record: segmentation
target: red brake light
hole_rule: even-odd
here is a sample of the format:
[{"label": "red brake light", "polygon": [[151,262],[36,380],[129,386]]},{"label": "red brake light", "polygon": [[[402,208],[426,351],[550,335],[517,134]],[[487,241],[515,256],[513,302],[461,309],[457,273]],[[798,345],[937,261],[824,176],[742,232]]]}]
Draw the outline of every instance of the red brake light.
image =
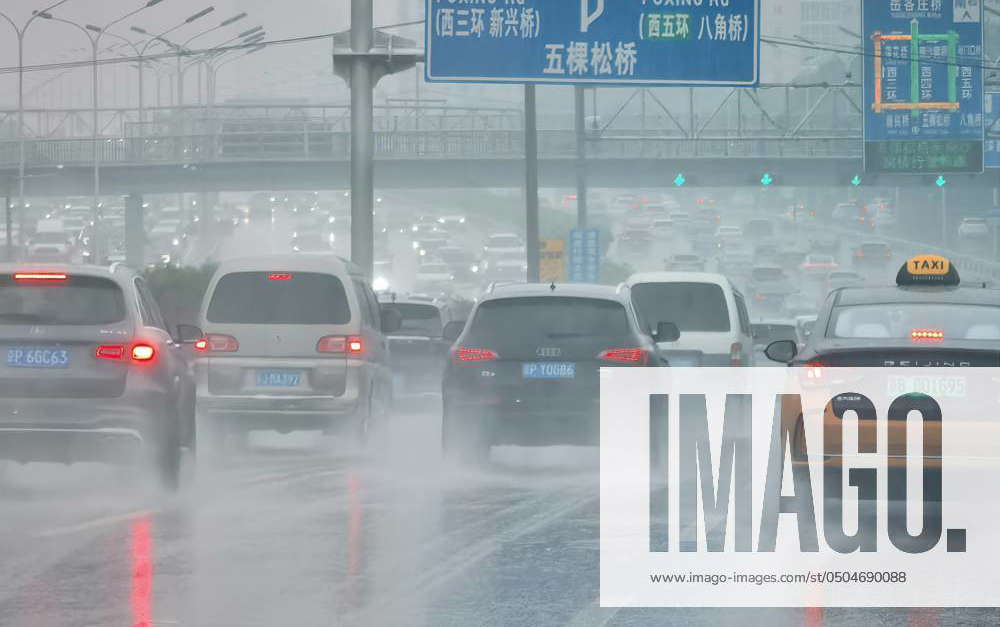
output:
[{"label": "red brake light", "polygon": [[645,364],[648,360],[648,355],[642,348],[615,348],[603,351],[596,356],[599,360],[617,363],[622,363]]},{"label": "red brake light", "polygon": [[364,354],[365,350],[363,338],[355,336],[346,337],[344,336],[325,336],[320,339],[317,345],[317,352],[322,353],[327,353],[346,354],[350,356],[355,356]]},{"label": "red brake light", "polygon": [[927,328],[916,328],[911,331],[911,339],[913,342],[924,343],[939,343],[944,341],[944,330]]},{"label": "red brake light", "polygon": [[68,279],[68,275],[64,273],[52,272],[21,272],[13,274],[16,281],[64,281]]},{"label": "red brake light", "polygon": [[207,351],[212,352],[235,352],[239,350],[239,344],[235,337],[223,334],[208,334],[203,340],[206,344]]},{"label": "red brake light", "polygon": [[823,368],[826,364],[821,361],[811,361],[806,364],[806,379],[819,380],[823,378]]},{"label": "red brake light", "polygon": [[208,340],[203,338],[198,340],[194,344],[194,349],[200,352],[205,352],[208,348]]},{"label": "red brake light", "polygon": [[275,272],[268,275],[268,280],[290,280],[292,277],[292,273],[282,272]]},{"label": "red brake light", "polygon": [[146,344],[135,344],[132,349],[132,358],[134,361],[145,362],[151,361],[155,355],[155,350],[153,346]]},{"label": "red brake light", "polygon": [[123,359],[125,352],[125,347],[122,345],[99,345],[96,350],[95,354],[98,359],[119,360]]},{"label": "red brake light", "polygon": [[479,348],[474,348],[458,347],[453,352],[454,359],[459,362],[470,362],[493,361],[497,360],[500,356],[494,351],[489,349]]}]

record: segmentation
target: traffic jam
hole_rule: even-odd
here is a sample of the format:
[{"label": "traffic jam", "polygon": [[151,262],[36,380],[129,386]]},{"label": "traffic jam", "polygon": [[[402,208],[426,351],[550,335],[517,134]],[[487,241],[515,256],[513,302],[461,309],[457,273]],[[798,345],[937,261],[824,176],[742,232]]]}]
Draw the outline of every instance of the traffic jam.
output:
[{"label": "traffic jam", "polygon": [[[336,472],[380,487],[379,498],[389,498],[389,507],[405,517],[413,506],[380,492],[405,481],[411,490],[444,490],[462,504],[465,491],[473,492],[465,506],[498,507],[511,483],[539,482],[550,497],[567,487],[593,500],[593,456],[600,443],[600,371],[607,369],[797,367],[819,381],[827,367],[954,368],[948,384],[962,390],[964,367],[995,367],[1000,359],[1000,292],[947,256],[910,248],[864,218],[872,210],[859,203],[848,215],[841,204],[825,209],[797,204],[763,211],[744,194],[640,190],[638,194],[594,191],[596,220],[605,239],[600,279],[595,284],[567,281],[571,269],[558,252],[544,256],[549,281],[527,283],[526,242],[513,226],[494,217],[429,207],[440,202],[430,193],[384,196],[375,229],[381,231],[372,281],[340,253],[342,222],[349,220],[342,193],[228,196],[213,211],[225,233],[215,245],[207,269],[194,274],[183,258],[166,260],[156,250],[140,272],[119,261],[103,265],[29,258],[3,265],[0,279],[0,332],[6,355],[0,375],[2,481],[10,503],[39,499],[53,508],[82,487],[92,500],[114,494],[134,506],[189,509],[207,491],[255,480],[262,469],[294,491],[294,477]],[[287,237],[312,227],[324,250],[296,250],[303,237]],[[162,276],[187,275],[197,285],[184,308],[185,289]],[[635,232],[648,233],[649,241],[637,256]],[[239,499],[227,516],[256,506]],[[316,499],[326,488],[312,486],[306,497]],[[359,601],[365,613],[378,594]],[[880,200],[877,216],[894,210]],[[550,192],[554,207],[566,194]]]}]

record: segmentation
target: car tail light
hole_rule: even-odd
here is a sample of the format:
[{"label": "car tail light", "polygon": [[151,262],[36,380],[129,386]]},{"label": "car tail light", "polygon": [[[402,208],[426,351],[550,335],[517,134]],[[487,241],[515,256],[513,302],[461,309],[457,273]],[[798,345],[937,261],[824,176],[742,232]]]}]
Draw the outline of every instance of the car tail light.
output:
[{"label": "car tail light", "polygon": [[916,328],[911,331],[910,337],[912,341],[918,343],[939,343],[944,341],[944,330],[928,328]]},{"label": "car tail light", "polygon": [[205,352],[208,348],[208,340],[203,338],[198,340],[194,344],[194,350],[201,352]]},{"label": "car tail light", "polygon": [[268,275],[268,280],[290,280],[292,277],[292,273],[282,272],[275,272]]},{"label": "car tail light", "polygon": [[125,352],[125,347],[122,345],[101,345],[97,347],[95,354],[98,359],[119,360],[123,359]]},{"label": "car tail light", "polygon": [[731,345],[730,354],[730,366],[743,366],[743,347],[741,343],[737,342]]},{"label": "car tail light", "polygon": [[596,356],[599,360],[617,363],[644,364],[648,363],[648,355],[645,350],[638,348],[614,348],[603,351]]},{"label": "car tail light", "polygon": [[17,281],[64,281],[68,279],[68,275],[64,273],[54,272],[19,272],[14,274],[14,279]]},{"label": "car tail light", "polygon": [[459,347],[453,350],[453,357],[456,362],[464,363],[471,362],[496,361],[500,356],[494,351],[490,349]]},{"label": "car tail light", "polygon": [[232,336],[223,334],[209,334],[203,339],[206,345],[205,349],[208,352],[237,352],[239,349],[239,344],[236,338]]},{"label": "car tail light", "polygon": [[345,354],[351,356],[356,356],[364,354],[365,350],[364,342],[363,338],[355,336],[326,336],[321,338],[317,344],[317,352],[322,353]]},{"label": "car tail light", "polygon": [[131,353],[133,361],[146,362],[151,361],[155,355],[155,350],[153,346],[146,344],[137,344],[132,347]]}]

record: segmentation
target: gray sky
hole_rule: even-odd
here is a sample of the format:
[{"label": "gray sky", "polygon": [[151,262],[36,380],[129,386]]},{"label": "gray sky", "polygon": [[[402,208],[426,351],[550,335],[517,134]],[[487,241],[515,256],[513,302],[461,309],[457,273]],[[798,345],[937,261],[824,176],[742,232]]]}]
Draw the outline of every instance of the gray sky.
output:
[{"label": "gray sky", "polygon": [[[350,0],[166,0],[160,4],[124,21],[112,31],[138,41],[143,37],[128,30],[133,24],[160,33],[207,6],[215,6],[214,13],[174,32],[170,37],[180,42],[242,11],[250,15],[241,22],[198,39],[195,44],[205,46],[218,44],[239,32],[262,24],[268,31],[268,40],[334,32],[348,28]],[[344,82],[332,75],[329,40],[268,49],[230,64],[219,73],[219,100],[234,96],[303,98],[327,101],[342,101],[346,98]],[[83,33],[69,25],[35,19],[26,36],[25,65],[90,59],[90,45]],[[34,72],[25,77],[28,106],[90,106],[91,83],[89,67],[72,71]],[[143,0],[70,0],[52,13],[79,24],[105,25],[143,4]],[[137,72],[126,65],[101,69],[101,104],[136,105],[138,94]],[[422,18],[422,3],[417,0],[375,0],[377,26]],[[34,10],[48,7],[57,0],[0,0],[0,10],[22,26]],[[0,20],[0,67],[17,66],[17,47],[12,28]],[[0,75],[0,104],[16,104],[16,74]],[[196,86],[195,71],[187,73],[185,102],[192,102]],[[147,104],[155,98],[155,78],[147,71]],[[396,30],[398,34],[420,38],[422,30],[419,26]],[[161,84],[164,99],[169,93],[165,74]],[[382,91],[397,91],[390,80]],[[412,92],[413,75],[404,83]],[[101,55],[114,57],[113,51]]]}]

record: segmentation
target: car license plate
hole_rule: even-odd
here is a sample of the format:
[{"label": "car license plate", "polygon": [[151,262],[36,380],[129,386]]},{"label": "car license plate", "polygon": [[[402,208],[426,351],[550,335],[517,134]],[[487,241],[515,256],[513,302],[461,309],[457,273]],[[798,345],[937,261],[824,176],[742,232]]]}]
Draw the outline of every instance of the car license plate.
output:
[{"label": "car license plate", "polygon": [[522,364],[522,374],[524,379],[571,379],[575,378],[576,368],[576,364],[569,362],[531,362]]},{"label": "car license plate", "polygon": [[70,352],[66,349],[54,349],[30,347],[13,347],[8,349],[6,362],[8,366],[22,368],[68,368],[70,363]]},{"label": "car license plate", "polygon": [[925,394],[933,397],[956,398],[965,398],[967,393],[967,383],[965,377],[957,376],[917,376],[913,377],[895,376],[889,376],[887,383],[888,395],[893,398],[901,395],[913,393]]},{"label": "car license plate", "polygon": [[301,382],[301,373],[296,371],[258,371],[256,377],[257,387],[298,387]]}]

